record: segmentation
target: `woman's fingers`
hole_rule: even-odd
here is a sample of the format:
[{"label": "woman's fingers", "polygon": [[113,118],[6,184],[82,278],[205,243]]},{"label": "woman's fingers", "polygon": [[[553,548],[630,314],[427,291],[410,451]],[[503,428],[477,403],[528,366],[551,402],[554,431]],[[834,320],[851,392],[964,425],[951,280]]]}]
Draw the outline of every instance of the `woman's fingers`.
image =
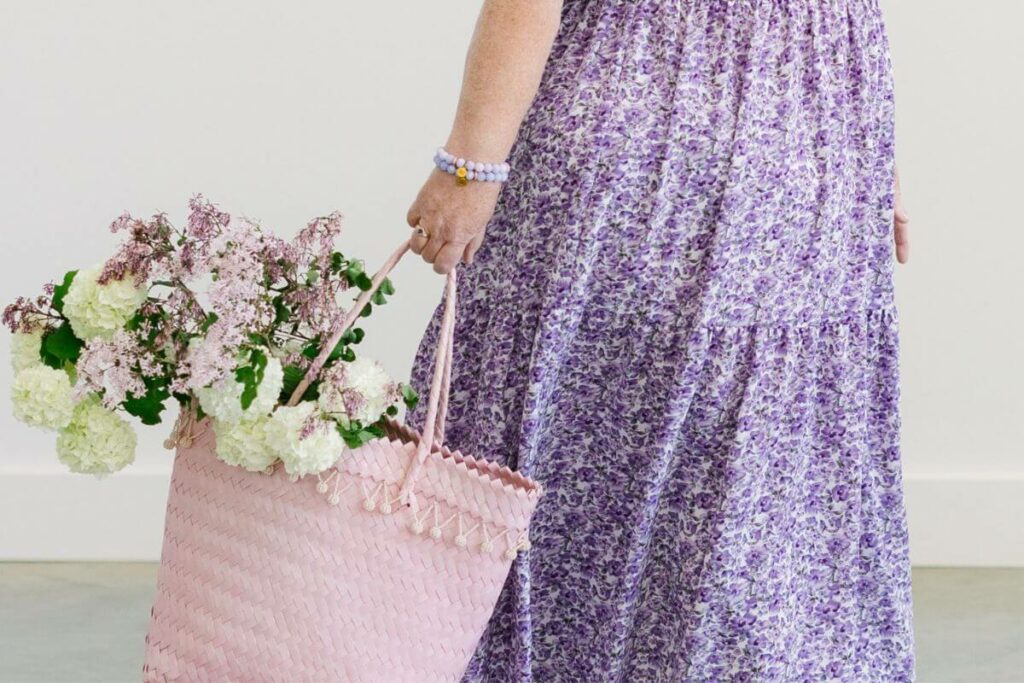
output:
[{"label": "woman's fingers", "polygon": [[901,264],[907,263],[909,259],[909,219],[905,211],[897,210],[894,222],[894,236],[897,261]]},{"label": "woman's fingers", "polygon": [[433,263],[439,253],[446,243],[446,241],[441,235],[431,233],[427,241],[420,254],[424,261],[428,263]]},{"label": "woman's fingers", "polygon": [[906,263],[910,258],[910,235],[907,226],[910,220],[903,205],[903,189],[900,185],[899,178],[899,170],[896,170],[895,195],[893,205],[893,239],[896,244],[896,260],[901,263]]},{"label": "woman's fingers", "polygon": [[438,220],[428,217],[417,217],[417,222],[413,226],[413,234],[410,243],[411,250],[417,254],[423,255],[432,240],[441,239],[442,226]]},{"label": "woman's fingers", "polygon": [[901,264],[907,263],[909,259],[909,235],[908,224],[910,220],[903,203],[899,172],[897,170],[895,174],[894,201],[894,215],[893,226],[897,261]]},{"label": "woman's fingers", "polygon": [[435,271],[442,274],[447,273],[453,269],[466,252],[467,244],[463,242],[450,241],[446,239],[447,231],[443,230],[439,221],[425,217],[413,216],[414,212],[410,210],[408,220],[417,219],[410,242],[411,251],[420,255],[425,262],[432,264]]},{"label": "woman's fingers", "polygon": [[426,235],[422,234],[415,228],[414,229],[413,234],[410,240],[410,249],[417,254],[421,254],[428,241]]},{"label": "woman's fingers", "polygon": [[447,242],[442,248],[433,260],[433,267],[434,271],[440,274],[446,274],[456,267],[465,250],[466,245],[462,243]]},{"label": "woman's fingers", "polygon": [[463,262],[468,265],[472,263],[475,255],[482,243],[485,235],[484,231],[479,231],[465,247],[462,258]]}]

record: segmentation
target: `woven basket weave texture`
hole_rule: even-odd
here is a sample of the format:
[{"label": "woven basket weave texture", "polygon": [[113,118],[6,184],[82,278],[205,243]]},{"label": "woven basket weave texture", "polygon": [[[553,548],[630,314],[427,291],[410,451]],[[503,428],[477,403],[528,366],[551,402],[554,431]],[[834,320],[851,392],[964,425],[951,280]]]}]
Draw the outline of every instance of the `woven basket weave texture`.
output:
[{"label": "woven basket weave texture", "polygon": [[[455,287],[454,273],[448,281],[443,335],[439,341],[426,424],[435,426],[423,435],[395,422],[388,422],[387,437],[342,453],[334,471],[293,482],[279,466],[271,473],[250,473],[216,459],[213,430],[200,423],[198,439],[179,445],[172,475],[157,592],[146,642],[144,681],[241,682],[455,683],[459,680],[488,621],[515,556],[529,547],[526,537],[529,520],[541,494],[540,485],[507,469],[442,447],[451,360]],[[402,255],[399,251],[374,279],[375,286]]]}]

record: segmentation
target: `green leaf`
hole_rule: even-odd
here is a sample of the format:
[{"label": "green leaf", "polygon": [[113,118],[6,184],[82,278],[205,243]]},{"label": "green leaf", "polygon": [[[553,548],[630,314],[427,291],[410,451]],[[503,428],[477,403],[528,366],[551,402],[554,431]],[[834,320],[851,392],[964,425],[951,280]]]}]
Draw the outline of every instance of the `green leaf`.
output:
[{"label": "green leaf", "polygon": [[274,324],[276,326],[286,322],[291,316],[291,311],[288,306],[284,303],[282,296],[278,296],[273,301],[275,313]]},{"label": "green leaf", "polygon": [[396,292],[393,284],[390,278],[385,278],[380,286],[379,291],[383,292],[386,295],[392,295]]},{"label": "green leaf", "polygon": [[46,333],[41,343],[41,358],[45,364],[56,369],[62,369],[66,361],[73,364],[78,360],[81,350],[84,346],[84,342],[75,336],[68,321],[64,321],[60,326]]},{"label": "green leaf", "polygon": [[138,311],[133,316],[126,324],[126,329],[133,332],[141,329],[144,322],[148,322],[150,326],[150,331],[145,339],[150,344],[154,343],[161,330],[165,315],[158,311],[147,316]]},{"label": "green leaf", "polygon": [[392,417],[397,415],[398,413],[398,409],[396,406],[392,405],[387,408],[386,413],[387,415],[392,416]]},{"label": "green leaf", "polygon": [[257,394],[257,386],[255,369],[249,366],[244,366],[235,369],[235,379],[244,386],[241,396],[241,405],[244,411],[251,405]]},{"label": "green leaf", "polygon": [[[283,403],[287,402],[306,374],[306,369],[290,365],[283,368],[284,374],[283,387],[279,399]],[[316,400],[319,396],[318,387],[320,382],[314,381],[306,390],[302,397],[302,401],[311,401]]]},{"label": "green leaf", "polygon": [[373,305],[372,303],[368,302],[360,313],[360,317],[367,317],[372,314]]},{"label": "green leaf", "polygon": [[171,395],[167,387],[169,379],[165,377],[158,377],[152,378],[144,377],[143,381],[146,387],[146,393],[141,396],[136,396],[129,391],[127,397],[120,405],[130,414],[139,418],[144,425],[155,425],[161,422],[160,414],[165,408],[164,403]]},{"label": "green leaf", "polygon": [[341,341],[347,344],[358,344],[365,338],[365,331],[360,328],[349,328],[342,337]]},{"label": "green leaf", "polygon": [[343,429],[339,424],[338,430],[346,444],[351,448],[357,448],[372,440],[379,438],[379,435],[368,429]]},{"label": "green leaf", "polygon": [[210,312],[206,317],[206,318],[200,327],[201,332],[205,334],[208,330],[219,318],[215,312]]},{"label": "green leaf", "polygon": [[336,251],[331,254],[331,261],[330,268],[332,272],[336,273],[340,272],[343,266],[345,261],[344,257],[341,253]]},{"label": "green leaf", "polygon": [[402,397],[403,401],[409,410],[413,410],[417,406],[419,399],[418,393],[413,389],[411,385],[403,384],[401,387]]},{"label": "green leaf", "polygon": [[342,360],[346,362],[352,362],[355,358],[355,353],[350,349],[345,341],[339,341],[328,357],[327,362],[332,363],[338,360]]},{"label": "green leaf", "polygon": [[360,290],[365,291],[369,290],[372,286],[372,280],[366,273],[361,273],[354,278],[354,283]]},{"label": "green leaf", "polygon": [[237,381],[243,384],[243,391],[241,397],[241,406],[244,411],[251,406],[257,395],[258,388],[263,379],[268,357],[259,349],[251,349],[250,356],[250,365],[237,368],[235,372],[235,377]]},{"label": "green leaf", "polygon": [[55,287],[52,299],[52,305],[55,310],[62,313],[63,309],[64,299],[78,270],[73,270],[66,273],[61,284]]},{"label": "green leaf", "polygon": [[138,330],[145,318],[141,311],[137,311],[127,322],[125,325],[125,328],[130,331],[134,331]]},{"label": "green leaf", "polygon": [[372,303],[378,305],[384,305],[387,301],[386,297],[382,291],[379,289],[372,295],[371,299]]},{"label": "green leaf", "polygon": [[[346,361],[350,361],[354,359],[355,355],[348,347],[350,341],[343,336],[336,345],[328,357],[326,363],[330,363],[341,359]],[[319,355],[320,351],[319,343],[313,341],[302,350],[302,355],[307,358],[314,359]]]}]

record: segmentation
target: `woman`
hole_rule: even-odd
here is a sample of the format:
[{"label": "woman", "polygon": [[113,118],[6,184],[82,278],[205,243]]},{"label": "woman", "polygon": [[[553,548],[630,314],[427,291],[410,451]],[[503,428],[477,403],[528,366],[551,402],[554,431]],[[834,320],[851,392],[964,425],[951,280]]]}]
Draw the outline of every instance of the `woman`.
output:
[{"label": "woman", "polygon": [[[494,458],[539,480],[548,489],[531,525],[532,549],[517,561],[465,680],[499,683],[581,681],[845,681],[891,683],[913,678],[909,566],[898,447],[897,339],[891,260],[907,260],[906,225],[895,183],[892,85],[887,45],[877,0],[565,0],[487,0],[467,60],[463,93],[446,150],[409,212],[416,250],[441,273],[462,262],[448,442],[455,447]],[[466,169],[504,160],[511,151],[508,183],[456,181]],[[425,383],[437,329],[436,316],[420,347],[414,379]]]}]

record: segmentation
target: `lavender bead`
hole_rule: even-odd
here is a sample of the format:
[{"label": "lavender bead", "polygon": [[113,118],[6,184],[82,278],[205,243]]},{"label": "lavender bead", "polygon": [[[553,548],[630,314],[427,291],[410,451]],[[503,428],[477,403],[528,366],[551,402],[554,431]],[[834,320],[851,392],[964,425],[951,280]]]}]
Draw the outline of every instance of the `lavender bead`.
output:
[{"label": "lavender bead", "polygon": [[481,182],[507,182],[509,175],[510,164],[504,163],[493,164],[473,161],[455,157],[441,147],[434,159],[434,164],[443,171],[450,174],[457,175],[458,168],[466,168],[466,180],[475,180]]}]

